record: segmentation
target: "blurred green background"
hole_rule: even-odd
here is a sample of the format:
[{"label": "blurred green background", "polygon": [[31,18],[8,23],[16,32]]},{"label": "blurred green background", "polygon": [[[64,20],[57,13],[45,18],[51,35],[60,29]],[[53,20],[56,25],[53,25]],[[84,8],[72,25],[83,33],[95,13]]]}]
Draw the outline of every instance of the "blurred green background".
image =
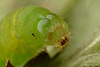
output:
[{"label": "blurred green background", "polygon": [[[45,60],[40,62],[44,62],[51,61],[46,64],[47,65],[43,64],[43,67],[47,66],[48,67],[88,67],[92,66],[95,67],[100,67],[100,35],[100,0],[8,0],[0,0],[0,20],[6,15],[10,12],[11,12],[18,9],[18,8],[25,7],[31,5],[36,5],[41,6],[48,9],[54,13],[55,13],[60,16],[68,23],[70,32],[71,32],[73,36],[68,36],[70,37],[69,42],[69,46],[68,46],[64,49],[60,55],[58,55],[51,60],[50,59],[49,61],[47,56],[49,56],[45,54],[46,57],[44,57],[48,59]],[[26,67],[32,67],[32,65],[27,64],[30,65]],[[42,67],[41,65],[40,67]]]}]

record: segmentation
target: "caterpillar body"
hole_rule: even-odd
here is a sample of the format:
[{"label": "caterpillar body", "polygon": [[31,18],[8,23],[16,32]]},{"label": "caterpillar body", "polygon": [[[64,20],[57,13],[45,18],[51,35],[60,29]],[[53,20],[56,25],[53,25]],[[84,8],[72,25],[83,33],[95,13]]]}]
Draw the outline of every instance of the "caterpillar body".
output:
[{"label": "caterpillar body", "polygon": [[63,48],[68,42],[68,26],[63,19],[56,15],[57,14],[52,13],[48,10],[44,8],[36,6],[28,6],[30,7],[21,8],[16,11],[11,13],[4,18],[0,23],[0,67],[5,67],[6,64],[8,59],[9,59],[12,65],[16,67],[23,67],[25,63],[29,61],[31,59],[36,56],[41,52],[44,51],[41,49],[45,49],[47,45],[51,45],[56,46],[59,48]]}]

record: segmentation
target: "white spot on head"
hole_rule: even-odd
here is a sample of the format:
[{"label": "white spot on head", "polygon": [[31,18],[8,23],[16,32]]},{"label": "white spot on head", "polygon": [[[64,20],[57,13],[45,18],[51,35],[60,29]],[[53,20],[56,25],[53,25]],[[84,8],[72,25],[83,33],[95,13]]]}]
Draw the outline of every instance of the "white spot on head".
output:
[{"label": "white spot on head", "polygon": [[65,39],[65,37],[62,37],[62,39]]}]

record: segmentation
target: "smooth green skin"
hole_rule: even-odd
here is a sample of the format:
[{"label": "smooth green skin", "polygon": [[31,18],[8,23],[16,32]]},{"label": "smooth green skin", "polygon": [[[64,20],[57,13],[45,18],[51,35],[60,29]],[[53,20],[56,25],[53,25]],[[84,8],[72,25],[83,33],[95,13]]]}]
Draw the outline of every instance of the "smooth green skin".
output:
[{"label": "smooth green skin", "polygon": [[[68,35],[68,27],[66,23],[58,16],[45,9],[41,7],[35,6],[28,6],[30,7],[22,8],[8,15],[1,21],[0,26],[0,67],[5,67],[6,64],[8,59],[10,59],[10,62],[16,67],[23,67],[24,64],[28,62],[28,61],[36,56],[41,52],[49,45],[54,45],[58,46],[62,48],[63,46],[62,47],[58,41],[58,40],[62,39],[62,37],[66,36],[67,33]],[[32,35],[33,33],[35,36],[35,37]]]}]

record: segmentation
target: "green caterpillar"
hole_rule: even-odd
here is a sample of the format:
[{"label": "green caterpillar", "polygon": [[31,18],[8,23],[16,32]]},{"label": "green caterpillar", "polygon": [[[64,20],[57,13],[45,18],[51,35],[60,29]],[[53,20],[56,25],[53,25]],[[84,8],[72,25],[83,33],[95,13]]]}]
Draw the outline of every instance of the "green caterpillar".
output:
[{"label": "green caterpillar", "polygon": [[31,59],[36,56],[41,52],[49,45],[55,46],[59,48],[63,48],[68,42],[68,27],[67,23],[58,16],[57,15],[52,13],[46,9],[41,7],[35,6],[30,6],[28,7],[22,8],[12,13],[11,13],[4,18],[0,23],[0,67],[5,67],[6,64],[8,59],[10,60],[11,64],[15,67],[23,67],[25,63],[29,61]]}]

